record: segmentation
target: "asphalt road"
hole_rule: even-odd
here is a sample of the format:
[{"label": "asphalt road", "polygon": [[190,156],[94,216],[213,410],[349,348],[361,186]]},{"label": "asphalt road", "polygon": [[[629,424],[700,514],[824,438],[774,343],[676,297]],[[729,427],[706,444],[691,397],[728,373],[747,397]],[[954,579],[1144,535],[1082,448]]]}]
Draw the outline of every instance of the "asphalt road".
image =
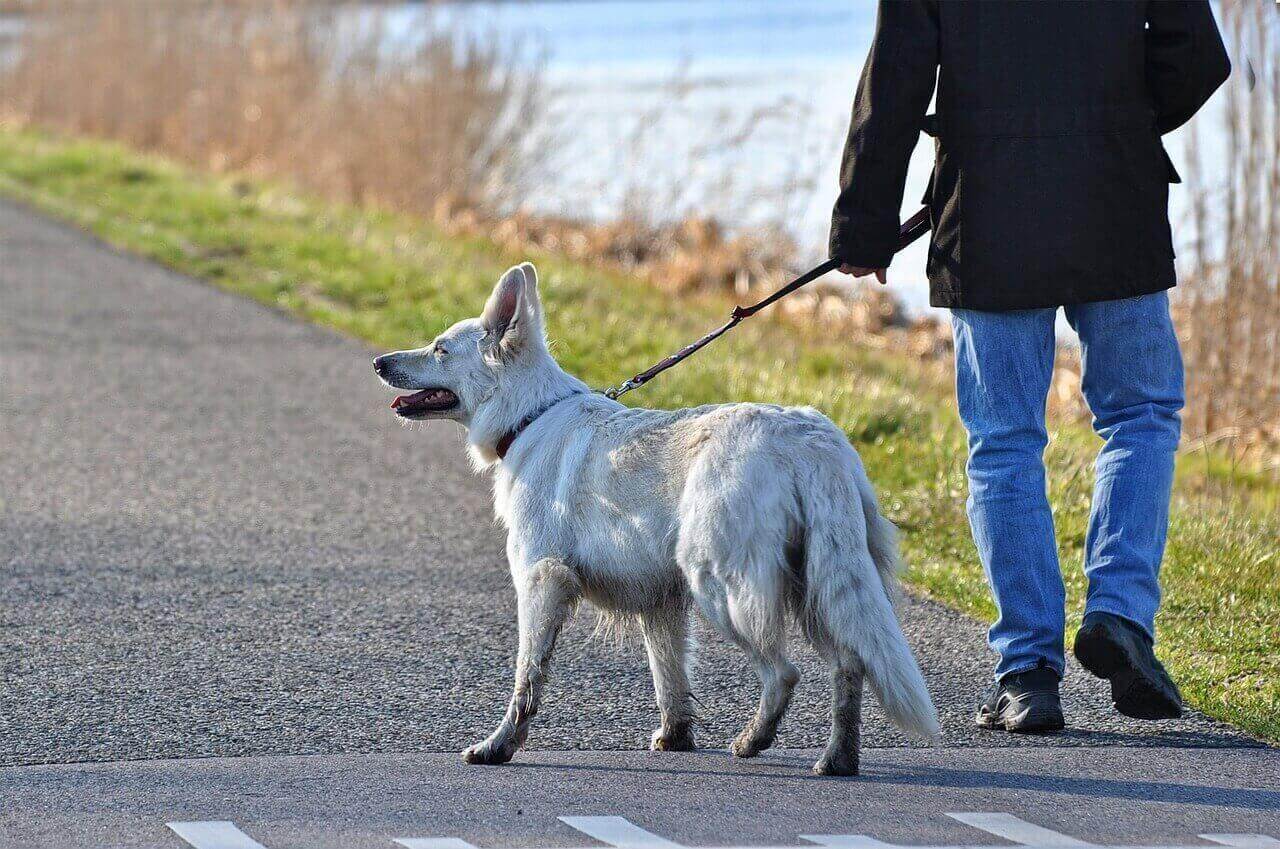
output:
[{"label": "asphalt road", "polygon": [[[451,755],[343,755],[38,767],[7,774],[0,820],[0,847],[118,846],[178,849],[183,845],[166,823],[231,822],[240,833],[271,849],[396,849],[393,839],[454,839],[479,847],[577,847],[599,845],[559,817],[622,817],[654,836],[686,846],[803,845],[802,835],[863,835],[898,846],[1005,845],[1006,839],[1064,847],[1069,839],[1103,845],[1206,846],[1198,834],[1261,834],[1280,838],[1280,751],[1270,749],[1242,759],[1236,750],[1160,749],[1161,772],[1150,773],[1151,761],[1123,747],[1082,750],[1088,757],[1063,756],[1065,750],[1042,747],[1011,752],[1007,749],[869,750],[858,779],[823,779],[806,773],[817,751],[784,750],[750,762],[736,762],[722,750],[670,757],[648,752],[533,752],[505,768],[469,769]],[[947,815],[981,813],[1011,816],[1057,834],[998,834]],[[247,849],[251,845],[208,841],[197,849]],[[434,844],[422,849],[466,849],[458,844]],[[674,849],[650,842],[628,849]]]},{"label": "asphalt road", "polygon": [[[39,845],[40,822],[102,845],[180,845],[168,831],[132,840],[122,832],[77,832],[65,817],[100,804],[117,819],[141,811],[161,825],[187,793],[215,785],[224,820],[304,799],[319,819],[344,815],[304,790],[313,769],[368,803],[350,809],[380,823],[396,797],[376,791],[397,774],[400,790],[425,787],[451,817],[499,823],[508,790],[542,799],[540,812],[582,810],[573,777],[585,776],[619,816],[657,781],[672,798],[713,807],[722,792],[749,808],[767,798],[821,820],[809,797],[819,785],[791,776],[808,755],[783,751],[759,765],[735,763],[718,752],[661,757],[641,752],[657,719],[641,647],[592,637],[592,618],[583,614],[560,641],[547,701],[536,723],[525,768],[466,771],[453,754],[487,734],[505,706],[514,651],[514,605],[485,481],[472,474],[453,426],[404,427],[391,416],[365,346],[110,249],[76,231],[0,201],[0,823],[19,845]],[[935,784],[977,792],[1008,772],[1031,782],[1016,791],[1034,798],[1037,763],[1067,782],[1105,761],[1156,787],[1154,800],[1135,790],[1099,794],[1109,805],[1158,803],[1202,763],[1215,765],[1214,787],[1254,801],[1219,804],[1197,789],[1190,796],[1227,817],[1210,830],[1228,832],[1276,797],[1247,788],[1280,785],[1280,760],[1235,730],[1197,715],[1160,725],[1127,722],[1110,711],[1105,686],[1072,667],[1064,687],[1071,732],[1046,740],[977,732],[968,720],[991,671],[981,626],[936,604],[911,599],[901,614],[944,721],[946,752],[890,748],[867,756],[886,772],[852,794],[834,793],[852,817],[865,794],[898,822],[938,815],[927,789]],[[746,721],[757,692],[755,679],[737,653],[705,632],[694,684],[706,718],[699,742],[720,749]],[[781,748],[820,746],[827,728],[826,672],[807,652],[797,652],[804,678],[779,740]],[[867,747],[900,747],[904,742],[873,708],[863,725]],[[793,840],[814,822],[797,820],[735,836]],[[481,843],[529,845],[533,831],[480,831]],[[319,833],[298,813],[280,846]],[[193,758],[239,760],[129,766],[118,762]],[[720,827],[710,821],[680,834],[699,843]],[[459,825],[438,816],[417,826]],[[130,806],[105,801],[127,791]]]}]

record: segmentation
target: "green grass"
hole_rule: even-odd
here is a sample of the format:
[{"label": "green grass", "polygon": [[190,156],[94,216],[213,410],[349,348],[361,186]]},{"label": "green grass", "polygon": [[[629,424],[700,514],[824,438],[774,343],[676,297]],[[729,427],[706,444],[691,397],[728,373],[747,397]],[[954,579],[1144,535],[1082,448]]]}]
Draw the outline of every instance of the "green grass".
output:
[{"label": "green grass", "polygon": [[[506,254],[485,239],[448,236],[420,220],[314,202],[277,187],[205,176],[106,143],[64,140],[12,130],[0,132],[0,191],[84,227],[107,241],[182,271],[389,349],[420,343],[459,318],[477,314],[499,272],[525,257]],[[893,519],[903,527],[909,580],[919,591],[985,620],[993,610],[969,535],[964,512],[964,442],[946,379],[928,375],[907,358],[861,349],[848,340],[805,333],[765,319],[744,326],[690,363],[627,398],[651,406],[672,407],[737,399],[815,405],[833,418],[857,445]],[[1280,519],[1280,486],[1273,476],[1235,469],[1221,457],[1200,452],[1183,456],[1165,571],[1166,603],[1159,622],[1162,653],[1194,706],[1264,737],[1280,740]],[[716,297],[673,299],[627,276],[549,255],[538,255],[555,354],[566,367],[596,386],[611,385],[699,335],[726,315],[729,302]],[[1047,459],[1071,610],[1077,622],[1085,584],[1080,569],[1096,440],[1085,427],[1057,424]]]}]

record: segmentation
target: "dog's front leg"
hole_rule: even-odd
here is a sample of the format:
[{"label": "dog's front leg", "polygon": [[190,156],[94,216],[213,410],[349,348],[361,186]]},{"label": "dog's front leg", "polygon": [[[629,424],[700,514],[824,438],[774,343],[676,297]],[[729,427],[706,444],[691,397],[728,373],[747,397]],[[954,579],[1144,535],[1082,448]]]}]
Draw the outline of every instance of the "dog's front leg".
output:
[{"label": "dog's front leg", "polygon": [[509,706],[500,725],[486,740],[467,749],[463,754],[465,762],[475,764],[500,764],[508,762],[527,737],[529,722],[537,712],[551,654],[560,630],[581,594],[577,579],[563,562],[545,558],[515,576],[518,602],[519,645],[514,690]]},{"label": "dog's front leg", "polygon": [[692,751],[695,747],[691,726],[695,718],[687,669],[688,637],[688,614],[684,604],[674,603],[648,611],[641,616],[645,642],[649,658],[662,725],[652,735],[651,748],[656,751]]}]

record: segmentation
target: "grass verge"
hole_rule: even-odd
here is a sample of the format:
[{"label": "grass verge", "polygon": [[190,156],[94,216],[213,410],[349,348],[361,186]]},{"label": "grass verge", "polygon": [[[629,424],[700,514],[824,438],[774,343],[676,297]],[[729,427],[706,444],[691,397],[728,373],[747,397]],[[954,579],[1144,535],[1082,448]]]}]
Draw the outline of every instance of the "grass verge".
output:
[{"label": "grass verge", "polygon": [[[274,186],[206,177],[108,143],[62,140],[26,131],[0,129],[0,192],[82,226],[114,245],[389,349],[422,342],[461,316],[476,315],[499,272],[518,260],[483,239],[449,236],[418,219],[313,202]],[[814,405],[833,418],[857,445],[892,517],[903,528],[909,582],[919,591],[985,620],[994,612],[969,538],[964,509],[964,441],[945,376],[925,373],[908,358],[862,350],[844,339],[821,339],[768,319],[744,326],[710,352],[627,399],[665,408],[738,399]],[[1274,478],[1234,468],[1220,457],[1199,452],[1183,455],[1165,569],[1166,603],[1159,622],[1162,655],[1177,677],[1190,704],[1271,740],[1280,740],[1280,596],[1275,587],[1280,571],[1280,486]],[[674,299],[626,276],[546,255],[532,257],[540,266],[554,352],[566,368],[597,386],[613,384],[687,342],[724,317],[728,302],[715,297]],[[1085,428],[1060,423],[1047,455],[1072,623],[1078,623],[1084,588],[1081,564],[1096,440]]]}]

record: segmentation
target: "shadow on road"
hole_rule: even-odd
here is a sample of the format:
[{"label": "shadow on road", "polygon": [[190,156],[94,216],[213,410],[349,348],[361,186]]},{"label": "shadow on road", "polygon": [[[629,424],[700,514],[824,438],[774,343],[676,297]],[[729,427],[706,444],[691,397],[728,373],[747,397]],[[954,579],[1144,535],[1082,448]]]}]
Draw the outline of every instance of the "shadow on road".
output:
[{"label": "shadow on road", "polygon": [[825,782],[842,781],[854,784],[899,785],[927,788],[1004,790],[1165,803],[1212,806],[1271,811],[1280,810],[1280,792],[1271,790],[1136,779],[1128,776],[1111,778],[1087,777],[1074,773],[1044,768],[1044,760],[1036,760],[1031,771],[1019,771],[923,766],[884,766],[876,763],[874,752],[864,753],[864,773],[856,778],[832,778],[813,775],[805,771],[812,757],[783,751],[750,763],[748,768],[725,752],[705,751],[696,756],[725,766],[721,768],[656,768],[647,764],[629,766],[545,762],[516,762],[506,768],[518,770],[615,773],[636,773],[648,775],[694,776],[735,779]]},{"label": "shadow on road", "polygon": [[1052,793],[1080,796],[1275,811],[1280,805],[1280,792],[1258,789],[1246,789],[1149,780],[1089,778],[1072,775],[938,768],[911,770],[899,768],[875,769],[860,779],[876,783],[964,789],[980,788]]}]

